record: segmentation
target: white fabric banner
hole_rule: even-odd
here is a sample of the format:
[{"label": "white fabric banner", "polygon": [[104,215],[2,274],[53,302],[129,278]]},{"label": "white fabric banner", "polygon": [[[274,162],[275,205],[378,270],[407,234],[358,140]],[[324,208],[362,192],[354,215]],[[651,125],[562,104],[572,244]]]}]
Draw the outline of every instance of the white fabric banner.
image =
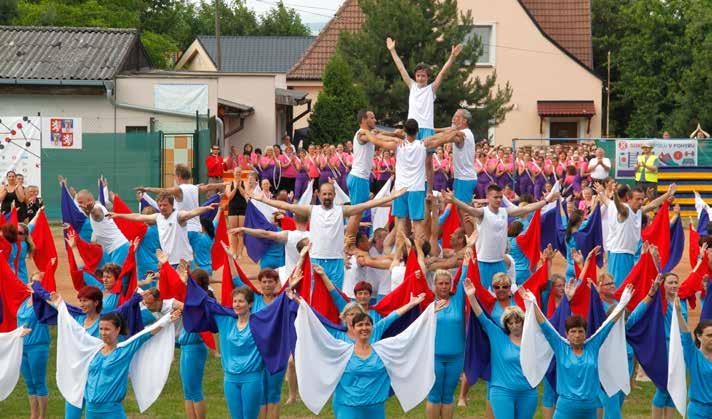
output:
[{"label": "white fabric banner", "polygon": [[170,319],[170,312],[127,341],[161,327],[162,329],[140,348],[131,361],[129,372],[136,400],[141,413],[148,409],[159,397],[167,381],[174,355],[176,333]]},{"label": "white fabric banner", "polygon": [[5,400],[13,391],[18,381],[20,373],[23,350],[23,338],[22,334],[25,329],[22,326],[13,331],[5,333],[0,333],[0,401]]},{"label": "white fabric banner", "polygon": [[669,347],[668,364],[668,382],[667,389],[676,408],[681,415],[685,418],[687,403],[687,385],[686,381],[687,373],[681,339],[681,335],[678,318],[677,309],[673,303],[673,310],[671,318]]},{"label": "white fabric banner", "polygon": [[314,179],[310,180],[305,190],[302,194],[302,196],[298,198],[297,204],[300,205],[306,205],[304,206],[310,205],[313,197],[313,189]]},{"label": "white fabric banner", "polygon": [[207,114],[209,109],[208,102],[208,85],[204,84],[158,84],[154,86],[154,93],[155,109],[164,110],[193,114],[197,111],[201,114]]},{"label": "white fabric banner", "polygon": [[[371,209],[372,219],[372,232],[379,228],[384,228],[388,225],[388,220],[391,207],[387,206],[388,207],[377,207]],[[391,176],[386,182],[383,186],[378,192],[373,199],[377,199],[390,196],[393,179]]]}]

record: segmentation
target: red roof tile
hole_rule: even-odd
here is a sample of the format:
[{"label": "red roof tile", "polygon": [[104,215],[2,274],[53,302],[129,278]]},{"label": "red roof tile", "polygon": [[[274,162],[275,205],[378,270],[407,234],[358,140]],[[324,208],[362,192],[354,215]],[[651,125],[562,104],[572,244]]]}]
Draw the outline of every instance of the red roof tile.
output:
[{"label": "red roof tile", "polygon": [[590,117],[595,115],[595,106],[593,101],[538,101],[537,105],[538,109],[538,114],[543,117],[552,116],[586,116]]},{"label": "red roof tile", "polygon": [[[593,64],[590,0],[518,0],[547,37],[591,71]],[[335,51],[340,32],[344,30],[351,31],[358,31],[365,20],[365,16],[358,5],[358,0],[345,0],[332,19],[322,30],[320,34],[293,67],[287,73],[288,79],[297,80],[320,80],[325,66]]]}]

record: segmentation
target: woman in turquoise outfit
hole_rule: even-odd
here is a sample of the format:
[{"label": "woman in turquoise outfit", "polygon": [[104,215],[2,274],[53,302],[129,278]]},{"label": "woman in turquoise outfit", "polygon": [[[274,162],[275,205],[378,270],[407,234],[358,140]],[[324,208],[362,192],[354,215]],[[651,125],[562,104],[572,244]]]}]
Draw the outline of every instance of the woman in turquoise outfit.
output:
[{"label": "woman in turquoise outfit", "polygon": [[381,359],[372,347],[374,326],[371,318],[365,312],[359,312],[350,319],[350,326],[354,333],[354,351],[349,360],[333,395],[332,404],[336,419],[385,419],[385,403],[389,395],[390,381],[387,371]]},{"label": "woman in turquoise outfit", "polygon": [[[32,297],[30,296],[19,307],[17,313],[17,325],[29,329],[29,333],[24,335],[21,368],[21,372],[26,384],[30,405],[30,418],[45,418],[48,400],[47,375],[47,366],[49,354],[50,336],[48,326],[39,322],[33,307]],[[40,274],[34,274],[29,283],[41,280]]]},{"label": "woman in turquoise outfit", "polygon": [[[28,275],[26,261],[27,257],[33,253],[34,246],[30,236],[34,228],[35,217],[29,224],[19,223],[17,227],[17,241],[12,246],[12,252],[10,258],[10,264],[13,268],[17,265],[17,275],[23,283],[28,283]],[[43,269],[46,267],[38,267]]]},{"label": "woman in turquoise outfit", "polygon": [[524,227],[521,221],[515,220],[508,227],[509,254],[515,260],[516,280],[517,284],[522,284],[531,276],[530,263],[529,259],[521,250],[516,240],[517,236],[523,233]]},{"label": "woman in turquoise outfit", "polygon": [[495,418],[530,419],[534,416],[538,402],[538,395],[536,389],[531,387],[521,369],[520,356],[520,350],[524,319],[524,312],[515,305],[507,307],[503,310],[501,316],[489,318],[485,313],[475,297],[475,288],[468,278],[464,283],[464,290],[475,315],[489,338],[491,350],[491,378],[488,388],[488,398]]},{"label": "woman in turquoise outfit", "polygon": [[[143,344],[162,329],[157,328],[150,332],[139,336],[126,345],[118,347],[119,337],[126,328],[125,321],[117,313],[109,313],[101,317],[99,328],[99,334],[104,345],[90,361],[84,395],[86,410],[86,419],[126,419],[122,403],[128,387],[128,378],[129,368],[133,357]],[[172,316],[173,321],[179,317],[180,312],[176,311]]]},{"label": "woman in turquoise outfit", "polygon": [[694,338],[690,332],[686,320],[682,314],[682,308],[679,298],[675,298],[675,302],[681,334],[684,358],[690,379],[688,387],[688,396],[687,419],[702,419],[712,417],[712,320],[707,319],[700,321],[694,331]]},{"label": "woman in turquoise outfit", "polygon": [[[601,346],[612,329],[613,325],[624,312],[620,311],[617,316],[603,326],[590,340],[586,341],[586,320],[580,316],[575,315],[567,318],[565,323],[566,337],[565,341],[547,320],[539,308],[535,303],[533,307],[536,311],[536,320],[540,325],[544,336],[553,350],[556,364],[556,390],[558,397],[554,414],[554,419],[596,419],[599,405],[598,394],[600,383],[598,372],[598,356]],[[574,278],[566,284],[565,297],[570,301],[574,294],[576,288]],[[526,291],[522,289],[523,298],[530,298]]]}]

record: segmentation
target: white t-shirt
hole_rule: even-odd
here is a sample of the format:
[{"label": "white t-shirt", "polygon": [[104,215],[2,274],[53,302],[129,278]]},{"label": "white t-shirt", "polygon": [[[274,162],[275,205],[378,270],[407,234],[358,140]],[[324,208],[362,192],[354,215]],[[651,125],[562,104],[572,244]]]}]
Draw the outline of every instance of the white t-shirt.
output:
[{"label": "white t-shirt", "polygon": [[[191,211],[200,206],[199,199],[199,189],[197,185],[189,184],[178,185],[181,190],[183,195],[182,200],[175,200],[174,208],[179,211]],[[199,217],[193,217],[187,221],[187,231],[202,232],[202,227],[200,223]]]},{"label": "white t-shirt", "polygon": [[174,265],[179,264],[181,259],[192,261],[193,257],[193,251],[188,238],[187,223],[183,225],[180,224],[178,218],[179,211],[175,209],[166,219],[162,214],[158,213],[156,217],[156,221],[160,244],[163,251],[167,253],[169,264]]},{"label": "white t-shirt", "polygon": [[309,231],[304,231],[295,230],[293,231],[287,231],[287,241],[285,245],[285,270],[290,274],[298,261],[300,255],[296,247],[297,243],[304,238],[309,237]]},{"label": "white t-shirt", "polygon": [[432,88],[432,84],[420,88],[414,80],[410,85],[409,98],[408,119],[414,119],[418,122],[419,128],[423,128],[434,129],[434,103],[436,96]]},{"label": "white t-shirt", "polygon": [[609,224],[608,247],[608,252],[620,253],[635,254],[641,237],[642,215],[641,209],[634,213],[628,204],[622,204],[628,208],[628,216],[622,223],[618,218],[618,213],[614,205],[611,205],[612,209],[608,211],[609,217],[608,224]]},{"label": "white t-shirt", "polygon": [[396,163],[395,168],[396,172],[395,189],[399,190],[406,187],[408,191],[424,191],[426,179],[425,168],[426,149],[422,141],[413,140],[411,143],[406,140],[404,144],[398,146],[396,150]]},{"label": "white t-shirt", "polygon": [[384,290],[379,290],[380,293],[385,294],[394,290],[404,281],[405,277],[405,273],[406,269],[405,264],[401,264],[401,265],[394,267],[390,271],[390,289],[384,292]]},{"label": "white t-shirt", "polygon": [[508,214],[506,208],[499,208],[498,213],[493,213],[488,206],[483,208],[484,212],[481,223],[477,224],[478,234],[476,241],[477,259],[483,262],[498,262],[503,260],[508,242],[507,239]]},{"label": "white t-shirt", "polygon": [[[376,285],[374,287],[374,295],[377,289],[378,294],[384,295],[390,291],[390,271],[387,269],[380,269],[368,267],[368,277],[371,278]],[[369,250],[369,255],[373,258],[383,256],[376,248],[372,246]]]},{"label": "white t-shirt", "polygon": [[359,140],[358,131],[354,136],[352,143],[353,143],[353,153],[352,155],[353,159],[350,174],[357,177],[368,180],[369,178],[372,167],[375,148],[374,144],[369,141],[362,145]]},{"label": "white t-shirt", "polygon": [[320,205],[313,205],[311,208],[310,229],[309,236],[311,244],[310,254],[311,258],[327,259],[344,259],[344,254],[343,248],[344,244],[344,225],[343,206],[333,205],[331,209],[327,209]]},{"label": "white t-shirt", "polygon": [[[609,176],[609,171],[604,169],[601,165],[595,167],[595,168],[591,173],[591,178],[598,180],[606,180]],[[603,165],[610,168],[611,164],[610,159],[605,157],[601,159]],[[600,160],[598,158],[594,157],[588,164],[589,169],[594,166]]]},{"label": "white t-shirt", "polygon": [[108,212],[106,208],[100,203],[96,202],[94,207],[99,207],[104,215],[104,218],[100,221],[96,221],[90,214],[89,218],[93,233],[94,240],[100,245],[101,245],[105,252],[110,253],[129,242],[118,228],[113,219],[107,218],[106,215]]},{"label": "white t-shirt", "polygon": [[354,288],[359,282],[364,281],[368,282],[372,286],[373,290],[372,296],[378,295],[379,284],[369,275],[370,269],[366,267],[359,266],[357,262],[357,257],[353,254],[350,258],[350,267],[344,270],[344,281],[342,287],[342,292],[350,298],[355,298]]},{"label": "white t-shirt", "polygon": [[454,175],[455,179],[464,180],[476,180],[477,176],[474,165],[475,163],[475,140],[472,131],[468,128],[461,131],[465,134],[464,141],[460,148],[456,143],[453,147],[453,159]]}]

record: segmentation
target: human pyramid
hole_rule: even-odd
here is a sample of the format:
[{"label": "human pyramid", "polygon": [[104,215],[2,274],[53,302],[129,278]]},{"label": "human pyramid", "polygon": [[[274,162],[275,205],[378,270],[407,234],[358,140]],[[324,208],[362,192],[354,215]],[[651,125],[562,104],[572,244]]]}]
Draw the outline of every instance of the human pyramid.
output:
[{"label": "human pyramid", "polygon": [[[157,400],[168,378],[175,346],[180,350],[180,375],[187,418],[206,417],[203,378],[208,353],[219,349],[224,378],[225,401],[232,418],[279,418],[282,386],[287,377],[290,404],[300,398],[317,415],[330,398],[337,419],[385,418],[385,401],[394,394],[407,412],[426,400],[426,418],[453,418],[455,411],[455,389],[461,383],[458,404],[465,404],[469,387],[481,378],[487,382],[487,416],[501,419],[534,417],[539,404],[538,386],[543,386],[542,415],[549,418],[620,418],[636,360],[658,389],[652,401],[653,418],[672,417],[675,409],[691,418],[712,418],[712,303],[707,302],[710,236],[701,231],[700,243],[690,243],[696,266],[684,281],[671,271],[680,259],[655,233],[670,229],[669,208],[674,202],[675,184],[659,198],[611,181],[591,181],[585,156],[594,148],[535,150],[513,163],[511,149],[476,149],[469,110],[457,109],[448,128],[434,128],[435,93],[462,46],[456,46],[432,84],[429,66],[419,63],[411,80],[390,38],[385,42],[409,91],[409,119],[395,132],[378,131],[374,112],[361,110],[353,140],[345,145],[295,150],[289,140],[257,157],[250,148],[223,161],[237,175],[234,181],[194,185],[188,167],[176,165],[174,187],[135,187],[142,211],[133,214],[103,181],[97,201],[86,188],[76,192],[60,177],[66,246],[71,278],[54,278],[58,258],[46,249],[49,227],[42,209],[25,225],[15,218],[2,226],[0,269],[0,401],[11,394],[21,373],[28,388],[31,418],[45,417],[48,397],[46,380],[51,324],[57,327],[57,385],[65,402],[65,418],[121,418],[130,376],[141,412]],[[72,280],[80,306],[69,305],[56,291],[56,282]],[[703,305],[700,323],[690,332],[686,307],[699,302]],[[256,277],[247,276],[240,266],[248,256],[261,267]],[[25,258],[31,254],[40,272],[28,276]],[[553,272],[557,254],[567,260],[566,272]],[[213,270],[222,267],[222,278],[213,279]],[[221,284],[219,296],[212,293],[213,282]],[[201,206],[200,194],[212,196]]]}]

